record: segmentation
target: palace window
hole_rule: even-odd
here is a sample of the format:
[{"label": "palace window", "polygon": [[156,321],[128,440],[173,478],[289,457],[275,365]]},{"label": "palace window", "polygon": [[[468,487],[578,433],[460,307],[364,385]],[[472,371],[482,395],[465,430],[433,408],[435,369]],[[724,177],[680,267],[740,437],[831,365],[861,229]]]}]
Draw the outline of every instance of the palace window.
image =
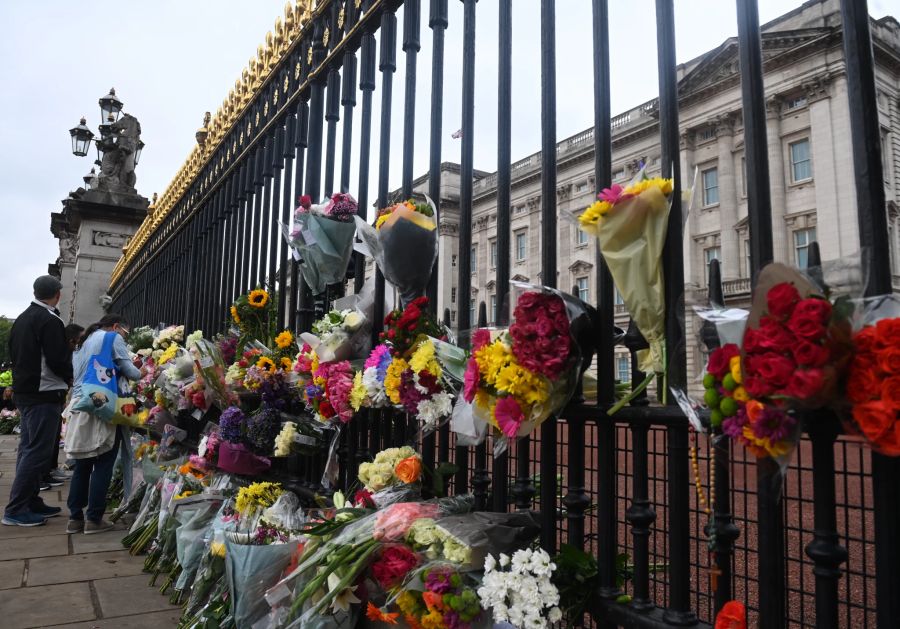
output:
[{"label": "palace window", "polygon": [[785,110],[791,110],[798,109],[807,106],[807,100],[806,96],[801,95],[794,98],[788,99],[785,104]]},{"label": "palace window", "polygon": [[452,287],[451,290],[451,303],[456,303],[456,297],[457,291],[456,287]]},{"label": "palace window", "polygon": [[708,207],[719,203],[719,198],[718,175],[717,168],[715,167],[702,171],[701,175],[703,190],[703,206]]},{"label": "palace window", "polygon": [[588,234],[580,228],[575,227],[575,234],[576,246],[580,246],[588,244]]},{"label": "palace window", "polygon": [[742,189],[742,197],[747,198],[747,168],[746,157],[741,157],[742,175],[741,181]]},{"label": "palace window", "polygon": [[456,267],[457,265],[457,257],[459,257],[455,254],[454,253],[451,257],[451,263],[452,267]]},{"label": "palace window", "polygon": [[497,244],[496,240],[492,240],[489,242],[490,256],[490,264],[491,268],[495,268],[497,261]]},{"label": "palace window", "polygon": [[617,380],[620,382],[630,382],[631,378],[631,371],[630,358],[627,356],[617,356],[616,362]]},{"label": "palace window", "polygon": [[515,234],[515,240],[516,260],[519,262],[525,261],[527,256],[527,231],[522,231]]},{"label": "palace window", "polygon": [[488,320],[489,325],[494,325],[497,320],[497,296],[492,294],[489,299]]},{"label": "palace window", "polygon": [[708,281],[710,268],[710,265],[713,260],[718,260],[721,264],[721,251],[720,247],[712,247],[704,249],[705,267],[706,281]]},{"label": "palace window", "polygon": [[576,279],[577,294],[578,298],[585,302],[589,302],[590,297],[590,293],[588,281],[588,277],[581,277]]},{"label": "palace window", "polygon": [[816,240],[816,227],[794,231],[794,238],[795,260],[797,268],[804,269],[809,266],[809,245]]},{"label": "palace window", "polygon": [[812,171],[809,139],[807,138],[789,144],[789,148],[791,167],[791,176],[794,183],[810,180],[812,177]]},{"label": "palace window", "polygon": [[578,194],[586,192],[588,188],[588,185],[586,181],[578,182],[575,186],[575,193]]},{"label": "palace window", "polygon": [[745,277],[751,277],[752,266],[751,265],[751,257],[750,242],[749,238],[744,240],[745,260]]},{"label": "palace window", "polygon": [[472,274],[477,274],[477,245],[473,245],[471,248],[471,254],[470,259],[471,263],[470,265]]}]

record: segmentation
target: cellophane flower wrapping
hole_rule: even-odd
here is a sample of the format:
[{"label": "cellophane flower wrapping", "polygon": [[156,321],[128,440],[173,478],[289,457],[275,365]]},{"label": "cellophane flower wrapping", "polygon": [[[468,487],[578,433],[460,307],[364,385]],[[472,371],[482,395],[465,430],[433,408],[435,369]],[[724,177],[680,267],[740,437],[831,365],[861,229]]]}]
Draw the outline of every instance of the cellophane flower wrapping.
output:
[{"label": "cellophane flower wrapping", "polygon": [[526,436],[553,414],[561,411],[571,396],[577,383],[581,361],[580,348],[572,333],[573,326],[588,315],[581,301],[555,290],[511,281],[514,302],[512,321],[508,329],[477,329],[472,336],[472,352],[465,372],[462,395],[458,400],[450,426],[459,434],[475,440],[484,435],[478,424],[486,424],[498,430],[502,436],[494,444],[495,455],[506,450],[506,440]]},{"label": "cellophane flower wrapping", "polygon": [[846,383],[846,406],[840,410],[845,424],[851,433],[860,435],[876,451],[887,456],[900,456],[900,299],[895,295],[886,295],[858,301],[854,314],[853,357],[849,365]]},{"label": "cellophane flower wrapping", "polygon": [[[421,481],[423,469],[421,456],[410,445],[397,448],[389,448],[376,454],[372,462],[364,462],[359,466],[358,477],[364,488],[374,495],[392,487],[418,487]],[[389,504],[386,497],[384,504]]]},{"label": "cellophane flower wrapping", "polygon": [[201,339],[192,345],[189,351],[195,363],[195,374],[202,378],[214,404],[223,409],[236,401],[236,397],[229,389],[226,383],[225,378],[227,367],[218,346],[215,342],[205,339]]},{"label": "cellophane flower wrapping", "polygon": [[176,554],[182,570],[174,586],[176,590],[185,590],[192,584],[206,548],[203,541],[215,520],[218,516],[223,503],[223,498],[219,496],[201,494],[181,501],[173,515],[180,523],[176,531]]},{"label": "cellophane flower wrapping", "polygon": [[337,193],[320,204],[312,204],[307,194],[301,197],[299,206],[295,210],[291,227],[282,226],[286,240],[293,249],[295,258],[301,262],[301,271],[304,279],[314,294],[322,294],[329,284],[343,283],[346,271],[353,248],[353,241],[356,230],[354,219],[358,211],[358,204],[350,194]]},{"label": "cellophane flower wrapping", "polygon": [[406,304],[425,293],[437,255],[437,218],[433,203],[429,200],[425,204],[408,201],[381,210],[375,228],[356,216],[358,234],[385,277],[398,291],[402,304]]},{"label": "cellophane flower wrapping", "polygon": [[359,309],[354,307],[342,309],[334,309],[313,324],[311,333],[300,333],[300,338],[314,350],[322,362],[333,362],[363,357],[369,350],[371,346],[369,341],[371,325],[367,315]]},{"label": "cellophane flower wrapping", "polygon": [[297,551],[297,543],[284,543],[259,545],[234,543],[226,538],[225,566],[231,601],[231,610],[237,627],[250,627],[269,613],[269,607],[265,598],[265,592],[277,582],[291,562],[292,557]]},{"label": "cellophane flower wrapping", "polygon": [[366,610],[369,621],[395,624],[401,618],[410,626],[454,627],[458,629],[472,629],[483,626],[481,622],[484,616],[477,593],[478,578],[460,571],[456,564],[438,561],[431,561],[409,571],[401,586],[393,586],[386,601],[380,608],[370,600]]},{"label": "cellophane flower wrapping", "polygon": [[618,290],[630,315],[649,344],[649,349],[638,351],[639,369],[646,373],[663,373],[665,369],[665,300],[663,279],[662,256],[666,235],[673,188],[671,180],[644,178],[643,171],[638,179],[625,188],[615,185],[601,193],[598,200],[582,214],[579,220],[584,231],[598,238],[601,251]]}]

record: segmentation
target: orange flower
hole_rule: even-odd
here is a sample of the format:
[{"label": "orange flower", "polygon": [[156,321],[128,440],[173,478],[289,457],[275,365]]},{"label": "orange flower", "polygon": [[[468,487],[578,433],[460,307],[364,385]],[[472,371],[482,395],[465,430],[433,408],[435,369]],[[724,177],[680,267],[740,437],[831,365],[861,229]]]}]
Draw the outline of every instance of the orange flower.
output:
[{"label": "orange flower", "polygon": [[884,401],[875,401],[853,405],[853,418],[868,440],[875,442],[879,441],[887,432],[893,428],[897,418],[896,412]]},{"label": "orange flower", "polygon": [[413,483],[419,480],[422,472],[422,466],[421,461],[418,456],[411,456],[398,462],[395,468],[394,472],[397,478],[404,483]]},{"label": "orange flower", "polygon": [[421,625],[415,617],[411,615],[404,615],[404,619],[411,629],[422,629]]},{"label": "orange flower", "polygon": [[435,592],[426,591],[422,593],[423,600],[426,606],[430,610],[436,610],[441,611],[444,609],[443,596]]},{"label": "orange flower", "polygon": [[716,617],[715,624],[715,629],[746,629],[746,610],[742,603],[735,601],[730,601],[725,604]]},{"label": "orange flower", "polygon": [[371,602],[369,602],[367,608],[366,614],[368,619],[375,622],[383,622],[394,625],[398,624],[397,618],[399,617],[400,613],[390,613],[382,611]]}]

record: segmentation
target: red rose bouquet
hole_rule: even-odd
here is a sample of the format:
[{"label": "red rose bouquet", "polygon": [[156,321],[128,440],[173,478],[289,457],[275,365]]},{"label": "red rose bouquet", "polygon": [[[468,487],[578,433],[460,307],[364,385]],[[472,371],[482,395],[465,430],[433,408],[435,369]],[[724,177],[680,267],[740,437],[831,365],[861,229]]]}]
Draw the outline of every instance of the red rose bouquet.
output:
[{"label": "red rose bouquet", "polygon": [[866,307],[865,325],[852,336],[854,353],[849,367],[846,388],[847,398],[851,404],[849,427],[852,431],[862,435],[875,450],[890,456],[900,456],[900,301],[895,295],[874,299],[872,304]]}]

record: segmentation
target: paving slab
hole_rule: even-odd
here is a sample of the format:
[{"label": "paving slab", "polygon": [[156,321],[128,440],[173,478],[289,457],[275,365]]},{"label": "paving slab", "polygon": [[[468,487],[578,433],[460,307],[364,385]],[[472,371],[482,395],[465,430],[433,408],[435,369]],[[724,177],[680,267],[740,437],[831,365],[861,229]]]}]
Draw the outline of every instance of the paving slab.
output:
[{"label": "paving slab", "polygon": [[86,553],[94,553],[108,551],[123,550],[122,539],[128,532],[124,525],[107,532],[89,535],[77,534],[71,536],[71,542],[73,553],[77,554]]},{"label": "paving slab", "polygon": [[5,589],[16,588],[21,587],[25,569],[25,564],[24,560],[13,560],[9,561],[0,562],[0,590]]},{"label": "paving slab", "polygon": [[[6,560],[67,555],[69,550],[68,540],[65,535],[45,535],[29,537],[0,539],[0,561]],[[18,530],[27,530],[20,527],[3,527]],[[49,524],[39,528],[50,528]]]},{"label": "paving slab", "polygon": [[63,557],[51,557],[30,559],[26,584],[29,587],[58,583],[66,583],[135,575],[142,574],[143,558],[130,556],[125,549],[111,552],[101,552],[71,555]]},{"label": "paving slab", "polygon": [[21,588],[0,590],[0,608],[3,614],[3,629],[26,629],[38,627],[45,627],[58,624],[93,620],[96,617],[88,583],[69,583],[71,584],[50,585],[38,588]]},{"label": "paving slab", "polygon": [[175,610],[120,617],[99,619],[87,622],[58,625],[53,625],[52,629],[120,629],[126,627],[130,629],[159,629],[167,627],[175,627],[180,617],[180,610]]},{"label": "paving slab", "polygon": [[160,611],[176,611],[181,608],[169,604],[167,596],[159,595],[158,590],[148,586],[149,575],[142,574],[134,576],[106,579],[94,581],[94,587],[97,594],[101,609],[103,618],[139,614]]},{"label": "paving slab", "polygon": [[[37,527],[28,527],[0,526],[0,545],[4,540],[64,535],[67,519],[64,517],[55,517],[49,519],[45,525]],[[0,557],[0,560],[8,558]]]}]

